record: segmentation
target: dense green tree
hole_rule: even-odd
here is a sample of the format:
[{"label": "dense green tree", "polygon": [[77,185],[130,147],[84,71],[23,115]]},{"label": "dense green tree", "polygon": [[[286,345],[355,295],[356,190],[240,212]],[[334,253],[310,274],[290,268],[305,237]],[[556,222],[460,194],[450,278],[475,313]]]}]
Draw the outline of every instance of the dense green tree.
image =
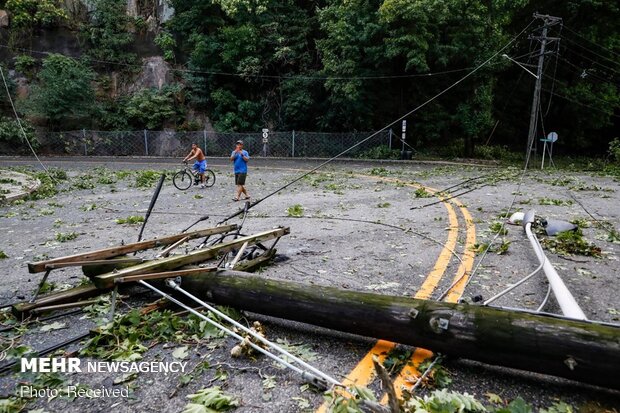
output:
[{"label": "dense green tree", "polygon": [[134,39],[134,35],[130,32],[132,22],[132,18],[128,16],[126,10],[127,4],[127,0],[90,0],[89,4],[92,9],[89,18],[89,22],[82,27],[82,34],[89,45],[88,54],[93,58],[103,62],[122,63],[133,63],[136,59],[136,54],[129,49]]},{"label": "dense green tree", "polygon": [[143,89],[135,93],[128,98],[124,106],[124,111],[127,117],[129,125],[134,128],[143,129],[152,129],[157,130],[166,127],[175,127],[181,119],[182,95],[182,89],[177,85],[172,86],[166,86],[160,90],[153,88]]},{"label": "dense green tree", "polygon": [[93,86],[94,72],[85,64],[78,60],[57,54],[51,54],[43,60],[42,66],[37,78],[37,83],[33,85],[31,93],[23,107],[30,116],[44,119],[52,129],[67,128],[69,122],[79,120],[85,122],[94,109],[95,99],[95,94]]}]

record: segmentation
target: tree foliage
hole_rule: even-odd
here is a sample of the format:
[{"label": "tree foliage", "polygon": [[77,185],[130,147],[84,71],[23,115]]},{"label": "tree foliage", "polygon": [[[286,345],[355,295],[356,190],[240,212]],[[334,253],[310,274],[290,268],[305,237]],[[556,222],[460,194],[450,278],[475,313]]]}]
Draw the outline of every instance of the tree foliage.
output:
[{"label": "tree foliage", "polygon": [[28,100],[23,107],[30,116],[44,119],[50,127],[56,128],[63,124],[80,118],[83,122],[92,112],[95,101],[95,95],[92,83],[94,79],[94,72],[85,64],[77,60],[58,54],[52,54],[43,60],[41,71],[38,74],[38,81],[33,87]]},{"label": "tree foliage", "polygon": [[[167,28],[179,35],[178,51],[187,56],[188,67],[201,72],[188,75],[186,79],[192,103],[206,111],[218,129],[237,130],[267,126],[278,129],[299,129],[332,131],[376,129],[439,92],[489,57],[529,23],[534,10],[559,16],[584,38],[577,37],[558,26],[550,29],[550,35],[568,37],[559,50],[559,55],[573,60],[578,68],[587,69],[589,76],[580,77],[571,66],[556,65],[552,54],[547,57],[543,85],[544,127],[558,131],[567,145],[590,149],[606,147],[618,118],[618,74],[620,67],[616,58],[620,42],[616,23],[620,15],[618,4],[598,0],[547,1],[543,2],[496,0],[486,2],[466,0],[439,1],[379,0],[327,0],[310,3],[290,0],[220,0],[216,1],[172,0],[177,14]],[[499,57],[473,76],[410,118],[408,140],[420,149],[446,142],[463,142],[455,155],[473,155],[475,146],[490,141],[522,149],[527,131],[533,86],[532,80],[517,66]],[[525,55],[521,62],[535,64],[536,42],[530,43],[526,35],[540,25],[539,20],[506,53],[513,56]],[[444,74],[424,76],[427,72]],[[497,122],[498,129],[490,135]]]},{"label": "tree foliage", "polygon": [[16,28],[21,29],[48,26],[55,24],[67,19],[67,15],[62,6],[62,0],[7,0],[5,6],[11,16],[11,25]]},{"label": "tree foliage", "polygon": [[105,62],[116,63],[133,63],[136,59],[136,54],[129,50],[134,38],[130,30],[132,22],[132,18],[128,16],[126,10],[127,4],[127,0],[90,0],[89,4],[92,8],[89,22],[82,29],[82,33],[89,45],[88,54],[95,59]]},{"label": "tree foliage", "polygon": [[[553,130],[559,133],[560,141],[553,151],[604,154],[620,125],[620,52],[620,4],[602,0],[487,0],[318,0],[311,2],[296,0],[169,0],[175,11],[174,17],[159,28],[153,40],[169,63],[189,71],[176,72],[182,92],[146,90],[127,97],[101,93],[97,121],[100,128],[131,128],[175,126],[186,123],[184,112],[206,114],[217,131],[254,131],[266,126],[273,130],[346,131],[377,130],[446,89],[503,47],[530,23],[534,12],[562,17],[564,23],[549,27],[549,36],[562,39],[548,43],[536,141]],[[500,54],[482,68],[408,118],[407,142],[419,150],[454,156],[497,153],[483,146],[488,142],[498,147],[524,150],[530,116],[534,78]],[[92,66],[103,72],[139,66],[132,48],[139,22],[126,14],[126,0],[89,0],[89,17],[81,31]],[[8,0],[6,4],[16,31],[23,24],[31,30],[61,21],[60,0]],[[528,67],[537,65],[539,43],[527,37],[540,35],[541,20],[536,20],[503,52]],[[24,59],[18,66],[34,72],[39,67]],[[48,83],[41,80],[34,90],[40,95]],[[118,82],[131,83],[131,75]],[[141,11],[148,2],[140,2]]]}]

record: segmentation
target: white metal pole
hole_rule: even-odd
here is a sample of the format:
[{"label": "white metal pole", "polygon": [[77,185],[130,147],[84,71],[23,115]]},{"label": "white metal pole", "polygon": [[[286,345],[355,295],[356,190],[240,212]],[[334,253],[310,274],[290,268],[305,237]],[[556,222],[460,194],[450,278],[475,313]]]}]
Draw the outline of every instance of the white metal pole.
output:
[{"label": "white metal pole", "polygon": [[335,379],[324,373],[290,353],[281,347],[266,339],[262,336],[233,319],[222,312],[179,287],[177,283],[169,279],[168,286],[180,292],[202,306],[206,308],[225,320],[249,334],[266,345],[278,351],[329,382],[335,385],[343,385]]},{"label": "white metal pole", "polygon": [[[171,296],[140,279],[139,283],[154,291],[163,297],[180,306],[195,315],[211,324],[217,328],[225,332],[229,335],[235,338],[241,342],[245,341],[243,337],[190,307]],[[255,350],[280,363],[305,377],[309,376],[314,377],[310,374],[302,370],[296,366],[292,365],[281,358],[258,346],[250,341],[246,342]]]},{"label": "white metal pole", "polygon": [[566,286],[557,272],[545,255],[539,242],[531,230],[531,222],[525,223],[525,232],[540,262],[542,263],[544,271],[558,303],[564,315],[571,318],[583,320],[587,320],[586,316],[573,296]]}]

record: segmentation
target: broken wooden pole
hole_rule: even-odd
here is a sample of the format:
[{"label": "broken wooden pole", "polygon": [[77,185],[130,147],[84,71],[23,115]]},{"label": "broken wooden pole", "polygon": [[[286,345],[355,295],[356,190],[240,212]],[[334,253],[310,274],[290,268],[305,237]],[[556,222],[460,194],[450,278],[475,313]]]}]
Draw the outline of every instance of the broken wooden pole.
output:
[{"label": "broken wooden pole", "polygon": [[200,263],[213,258],[224,252],[228,252],[242,246],[246,241],[253,245],[267,240],[280,238],[290,232],[289,228],[277,228],[252,235],[241,237],[231,241],[225,242],[201,249],[196,250],[183,255],[179,255],[152,261],[96,276],[92,278],[95,285],[100,288],[110,288],[114,286],[115,279],[132,275],[136,275],[154,273],[175,270],[188,265]]},{"label": "broken wooden pole", "polygon": [[183,289],[207,301],[280,318],[298,321],[331,329],[415,346],[450,355],[506,367],[552,375],[609,388],[620,389],[620,376],[616,373],[620,362],[620,326],[569,319],[563,317],[464,304],[429,301],[397,296],[389,296],[267,279],[236,271],[221,271],[184,278],[181,284]]},{"label": "broken wooden pole", "polygon": [[194,239],[216,234],[226,233],[238,228],[237,224],[231,224],[190,232],[192,233],[182,233],[170,236],[118,246],[76,254],[69,256],[61,257],[53,259],[28,263],[28,268],[30,273],[36,273],[46,271],[46,266],[52,264],[69,263],[82,261],[101,260],[119,256],[138,251],[150,249],[172,244],[186,237],[190,239]]},{"label": "broken wooden pole", "polygon": [[61,304],[75,302],[83,299],[97,296],[106,292],[106,290],[102,290],[91,284],[80,286],[67,290],[57,292],[53,292],[44,296],[39,297],[33,302],[25,302],[14,304],[12,307],[13,314],[18,318],[23,319],[29,316],[32,311],[38,308],[51,306],[55,306]]}]

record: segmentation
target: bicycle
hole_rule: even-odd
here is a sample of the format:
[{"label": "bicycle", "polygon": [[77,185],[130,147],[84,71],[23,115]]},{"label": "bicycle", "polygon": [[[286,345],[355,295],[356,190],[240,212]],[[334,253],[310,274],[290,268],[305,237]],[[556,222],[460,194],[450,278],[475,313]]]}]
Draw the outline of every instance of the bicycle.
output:
[{"label": "bicycle", "polygon": [[[185,190],[189,189],[193,181],[195,185],[200,184],[200,176],[193,168],[189,166],[187,162],[184,162],[184,168],[173,176],[173,183],[176,188],[180,190]],[[204,183],[205,187],[212,187],[214,184],[216,179],[215,174],[212,170],[206,169],[204,173],[205,179]]]}]

